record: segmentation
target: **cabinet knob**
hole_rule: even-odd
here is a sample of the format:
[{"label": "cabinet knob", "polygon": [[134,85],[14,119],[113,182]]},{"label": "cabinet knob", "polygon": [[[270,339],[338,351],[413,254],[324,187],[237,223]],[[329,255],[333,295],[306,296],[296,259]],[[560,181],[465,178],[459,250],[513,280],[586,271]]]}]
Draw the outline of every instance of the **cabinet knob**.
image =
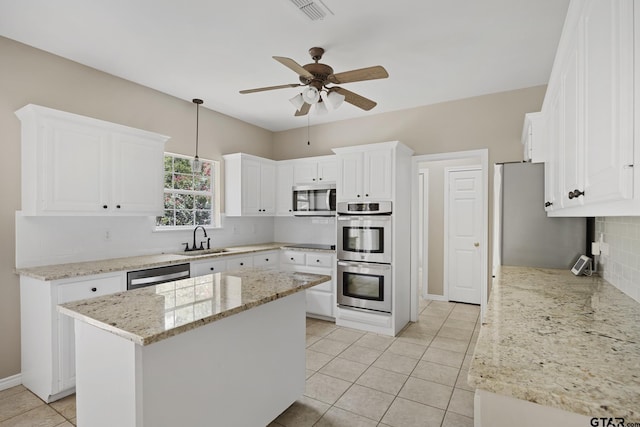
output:
[{"label": "cabinet knob", "polygon": [[553,203],[551,202],[547,202],[543,205],[546,207],[549,207],[553,205]]},{"label": "cabinet knob", "polygon": [[369,197],[369,194],[365,194],[365,197]]},{"label": "cabinet knob", "polygon": [[96,287],[92,287],[91,290],[92,292],[96,292],[97,290],[97,288]]},{"label": "cabinet knob", "polygon": [[240,266],[243,266],[245,264],[242,262],[240,262]]},{"label": "cabinet knob", "polygon": [[266,258],[265,261],[268,262],[269,262],[269,258]]},{"label": "cabinet knob", "polygon": [[570,199],[577,198],[584,195],[585,194],[584,191],[580,191],[579,189],[575,189],[574,191],[570,191],[568,194],[568,198]]},{"label": "cabinet knob", "polygon": [[289,209],[289,212],[292,212],[292,209]]},{"label": "cabinet knob", "polygon": [[357,197],[360,198],[361,197],[358,193]]},{"label": "cabinet knob", "polygon": [[108,207],[108,205],[103,205],[103,209],[107,209]]},{"label": "cabinet knob", "polygon": [[289,259],[292,261],[294,261],[294,258],[292,257]]},{"label": "cabinet knob", "polygon": [[314,178],[312,178],[312,181],[316,181],[316,179]]},{"label": "cabinet knob", "polygon": [[121,208],[121,205],[117,205],[116,208],[119,209]]},{"label": "cabinet knob", "polygon": [[214,271],[216,269],[214,267],[210,267],[210,271]]}]

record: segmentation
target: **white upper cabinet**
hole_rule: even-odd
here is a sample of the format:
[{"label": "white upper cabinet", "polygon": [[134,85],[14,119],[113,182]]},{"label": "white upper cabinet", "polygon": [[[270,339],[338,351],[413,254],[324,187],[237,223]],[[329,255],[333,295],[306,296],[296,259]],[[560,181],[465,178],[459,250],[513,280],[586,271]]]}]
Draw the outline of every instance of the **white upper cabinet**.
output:
[{"label": "white upper cabinet", "polygon": [[336,156],[318,156],[320,157],[300,159],[294,161],[294,184],[297,185],[304,184],[329,183],[333,183],[336,181],[337,169],[337,163]]},{"label": "white upper cabinet", "polygon": [[634,54],[633,49],[633,0],[617,0],[615,1],[588,1],[585,8],[584,29],[585,89],[584,94],[585,116],[584,155],[584,186],[585,198],[591,203],[630,199],[633,195],[633,115],[634,102],[633,95]]},{"label": "white upper cabinet", "polygon": [[277,165],[276,188],[276,215],[281,216],[293,216],[293,202],[292,189],[294,181],[294,164],[290,161],[280,161]]},{"label": "white upper cabinet", "polygon": [[276,206],[276,162],[266,159],[242,153],[237,153],[223,156],[225,163],[225,208],[227,216],[275,216]]},{"label": "white upper cabinet", "polygon": [[335,149],[338,156],[337,201],[373,201],[392,200],[393,196],[392,190],[394,182],[394,146],[385,143]]},{"label": "white upper cabinet", "polygon": [[634,110],[635,99],[639,100],[640,68],[634,66],[634,57],[637,62],[640,50],[640,37],[634,29],[636,25],[640,28],[640,10],[634,10],[633,0],[600,1],[596,0],[572,1],[569,9],[542,109],[547,137],[545,160],[545,206],[550,216],[595,216],[640,214],[640,174],[633,173],[640,149],[640,133],[634,137],[640,123],[638,109]]},{"label": "white upper cabinet", "polygon": [[535,163],[544,162],[546,158],[545,154],[548,144],[548,136],[547,136],[544,118],[541,112],[529,113],[525,114],[525,119],[523,128],[522,141],[525,161]]},{"label": "white upper cabinet", "polygon": [[164,185],[163,174],[164,145],[168,137],[95,119],[30,104],[15,112],[22,122],[22,210],[25,215],[131,215],[153,216],[162,214]]}]

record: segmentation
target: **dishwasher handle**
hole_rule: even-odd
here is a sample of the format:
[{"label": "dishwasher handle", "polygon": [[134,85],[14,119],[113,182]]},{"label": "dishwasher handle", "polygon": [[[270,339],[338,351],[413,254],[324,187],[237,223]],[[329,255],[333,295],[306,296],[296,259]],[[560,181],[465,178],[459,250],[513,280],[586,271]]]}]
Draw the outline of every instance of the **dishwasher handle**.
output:
[{"label": "dishwasher handle", "polygon": [[127,290],[164,283],[169,281],[182,279],[190,277],[190,263],[183,263],[185,264],[172,265],[135,271],[131,271],[127,273]]}]

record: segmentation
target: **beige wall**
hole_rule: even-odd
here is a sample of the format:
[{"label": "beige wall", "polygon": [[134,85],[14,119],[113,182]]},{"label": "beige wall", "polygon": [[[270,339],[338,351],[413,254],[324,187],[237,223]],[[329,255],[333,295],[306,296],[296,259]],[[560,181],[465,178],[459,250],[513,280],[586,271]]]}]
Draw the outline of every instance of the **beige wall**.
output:
[{"label": "beige wall", "polygon": [[[0,170],[0,179],[2,183],[2,203],[0,207],[1,238],[3,243],[0,249],[0,379],[19,374],[20,367],[19,282],[14,272],[15,262],[15,211],[20,210],[20,122],[13,112],[26,104],[32,103],[160,133],[172,137],[166,147],[167,151],[191,155],[195,147],[195,107],[191,100],[182,100],[95,70],[10,40],[0,37],[0,132],[2,148],[3,166]],[[270,158],[272,154],[272,133],[268,131],[202,107],[200,111],[199,157],[221,160],[221,155],[241,151]]]},{"label": "beige wall", "polygon": [[[342,121],[324,125],[310,126],[310,138],[311,145],[307,145],[307,127],[274,133],[274,159],[278,160],[319,155],[331,154],[331,148],[385,141],[399,140],[413,149],[417,155],[489,148],[489,164],[506,161],[522,160],[522,148],[520,140],[525,112],[540,111],[546,86],[530,88],[493,94],[383,114],[371,115],[363,118]],[[345,103],[341,108],[356,108]]]}]

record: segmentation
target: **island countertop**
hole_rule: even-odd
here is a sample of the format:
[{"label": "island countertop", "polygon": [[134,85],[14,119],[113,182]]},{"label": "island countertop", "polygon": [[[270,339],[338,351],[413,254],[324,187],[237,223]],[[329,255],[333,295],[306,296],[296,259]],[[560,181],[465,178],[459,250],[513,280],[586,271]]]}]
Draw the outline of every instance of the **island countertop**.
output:
[{"label": "island countertop", "polygon": [[627,421],[640,421],[640,304],[599,277],[576,277],[568,271],[521,267],[502,267],[494,283],[468,376],[470,384],[480,389],[592,417],[623,417]]},{"label": "island countertop", "polygon": [[144,346],[269,302],[279,299],[330,280],[331,276],[296,272],[288,272],[259,268],[246,269],[191,278],[59,305],[58,311],[73,318],[78,319]]}]

